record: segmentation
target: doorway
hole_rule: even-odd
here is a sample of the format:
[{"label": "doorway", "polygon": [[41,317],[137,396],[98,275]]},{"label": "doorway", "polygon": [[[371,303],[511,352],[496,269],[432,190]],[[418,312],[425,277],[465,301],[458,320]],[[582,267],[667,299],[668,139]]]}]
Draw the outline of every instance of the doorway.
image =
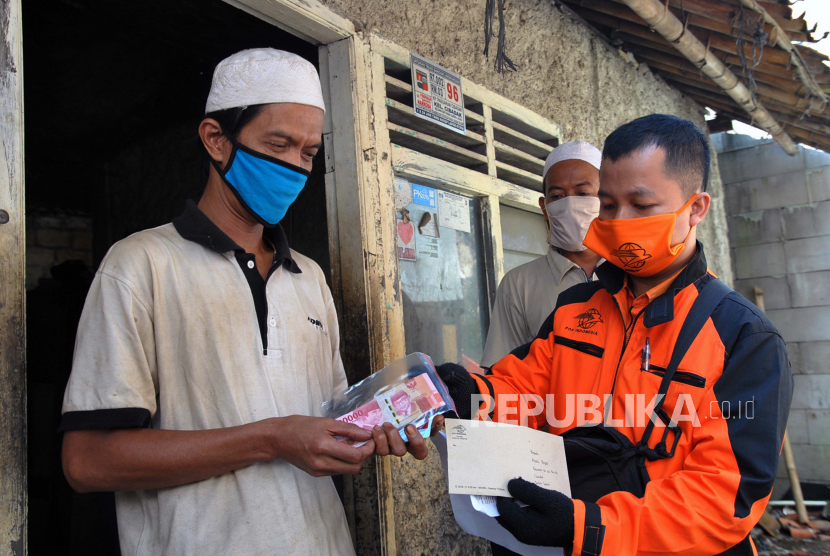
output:
[{"label": "doorway", "polygon": [[[219,0],[149,0],[141,3],[122,0],[61,0],[45,6],[30,2],[23,2],[23,26],[27,233],[27,301],[29,554],[119,555],[113,498],[109,493],[79,495],[71,491],[62,474],[58,429],[63,393],[71,366],[77,324],[95,269],[113,243],[139,230],[166,224],[181,212],[187,199],[198,200],[203,187],[205,163],[197,132],[215,65],[226,56],[245,48],[272,47],[295,52],[318,66],[318,48]],[[330,277],[324,175],[324,153],[319,154],[307,185],[282,222],[292,248],[314,259]]]}]

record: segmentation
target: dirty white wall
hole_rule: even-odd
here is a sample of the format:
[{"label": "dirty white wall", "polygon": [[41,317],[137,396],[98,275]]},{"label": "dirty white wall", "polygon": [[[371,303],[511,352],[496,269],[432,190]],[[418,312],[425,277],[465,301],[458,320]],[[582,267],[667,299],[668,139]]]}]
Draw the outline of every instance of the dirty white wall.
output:
[{"label": "dirty white wall", "polygon": [[[483,56],[484,40],[483,27],[485,0],[454,0],[448,3],[429,0],[321,0],[331,9],[354,23],[359,32],[374,32],[548,118],[561,126],[565,140],[587,140],[600,147],[608,134],[621,124],[649,113],[669,113],[692,120],[705,129],[705,124],[700,107],[638,65],[608,46],[590,30],[560,11],[548,0],[514,0],[508,3],[506,12],[507,53],[520,68],[517,72],[500,75],[494,72],[492,57],[489,61]],[[489,554],[488,545],[463,534],[452,520],[445,484],[437,458],[432,453],[426,462],[418,462],[409,457],[393,460],[395,533],[398,554]],[[710,268],[730,284],[732,279],[721,183],[715,153],[709,190],[713,197],[712,209],[699,230],[699,238],[704,242]],[[488,454],[481,454],[482,465],[487,465]]]},{"label": "dirty white wall", "polygon": [[[774,143],[734,134],[715,134],[712,141],[718,150],[724,185],[735,276],[735,289],[754,301],[753,287],[758,286],[763,290],[767,313],[787,342],[795,383],[793,401],[788,423],[788,431],[801,481],[830,483],[830,154],[802,147],[797,157],[789,157]],[[780,499],[789,487],[782,459],[773,496]]]},{"label": "dirty white wall", "polygon": [[[586,140],[601,148],[605,137],[618,126],[637,117],[653,113],[668,113],[692,120],[705,130],[705,123],[699,106],[654,76],[643,66],[638,67],[602,42],[593,32],[553,6],[551,0],[512,0],[506,8],[507,54],[520,67],[516,73],[496,74],[493,68],[493,55],[489,61],[483,56],[485,0],[454,0],[450,2],[415,0],[322,0],[327,7],[354,22],[358,30],[373,31],[427,58],[536,112],[561,125],[565,141]],[[713,209],[699,228],[699,238],[704,242],[710,268],[728,283],[732,280],[721,183],[715,153],[709,190],[713,197]],[[495,53],[496,41],[494,37],[490,50]]]}]

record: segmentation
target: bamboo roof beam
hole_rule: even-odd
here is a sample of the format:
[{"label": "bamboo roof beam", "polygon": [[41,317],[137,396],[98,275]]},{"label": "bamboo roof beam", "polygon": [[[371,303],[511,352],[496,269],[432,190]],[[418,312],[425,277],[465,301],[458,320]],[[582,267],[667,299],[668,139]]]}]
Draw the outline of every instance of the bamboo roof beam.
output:
[{"label": "bamboo roof beam", "polygon": [[748,8],[757,12],[763,16],[766,22],[779,28],[776,41],[777,46],[790,54],[793,65],[795,66],[800,79],[817,98],[825,105],[827,104],[827,97],[823,89],[813,78],[800,50],[794,47],[789,38],[784,30],[780,28],[779,22],[762,6],[755,0],[741,0],[742,4]]},{"label": "bamboo roof beam", "polygon": [[[612,35],[625,43],[642,46],[649,49],[656,50],[680,59],[686,58],[676,50],[666,41],[661,36],[657,35],[648,40],[641,37],[621,32]],[[761,73],[785,79],[792,80],[794,76],[792,69],[788,69],[782,66],[764,63],[760,63],[754,70],[756,74]],[[740,66],[740,61],[737,56],[728,54],[721,52],[714,54],[725,63],[734,66]],[[830,68],[828,68],[828,72],[822,75],[816,77],[830,84]]]},{"label": "bamboo roof beam", "polygon": [[[641,25],[646,25],[644,21],[628,7],[621,3],[604,0],[563,0],[568,3],[616,17]],[[717,32],[737,38],[739,30],[731,24],[689,12],[686,16],[689,25]],[[764,33],[777,33],[777,28],[766,23]],[[672,8],[672,12],[677,16],[681,16],[680,10]]]},{"label": "bamboo roof beam", "polygon": [[[653,34],[649,26],[641,25],[599,12],[582,8],[574,8],[575,12],[590,22],[647,39]],[[710,48],[720,50],[731,54],[735,53],[735,39],[728,35],[696,27],[690,27],[691,32],[705,35],[704,40],[709,43]],[[790,58],[788,53],[778,49],[766,47],[761,55],[761,61],[785,66],[789,64]],[[661,14],[666,13],[679,23],[682,32],[684,26],[671,11],[666,12],[661,5]],[[744,45],[746,57],[751,60],[752,54],[751,45]]]},{"label": "bamboo roof beam", "polygon": [[798,148],[793,140],[762,104],[752,98],[752,95],[745,85],[710,51],[708,47],[689,32],[680,20],[657,0],[624,0],[626,4],[679,51],[713,81],[750,115],[752,121],[775,138],[787,153],[794,156],[798,154]]},{"label": "bamboo roof beam", "polygon": [[[675,67],[694,74],[701,75],[700,70],[685,58],[670,55],[663,52],[636,45],[626,45],[626,48],[633,52],[639,59],[643,59]],[[788,93],[796,95],[804,88],[799,82],[766,74],[756,73],[755,76],[756,82],[761,82],[779,89]]]}]

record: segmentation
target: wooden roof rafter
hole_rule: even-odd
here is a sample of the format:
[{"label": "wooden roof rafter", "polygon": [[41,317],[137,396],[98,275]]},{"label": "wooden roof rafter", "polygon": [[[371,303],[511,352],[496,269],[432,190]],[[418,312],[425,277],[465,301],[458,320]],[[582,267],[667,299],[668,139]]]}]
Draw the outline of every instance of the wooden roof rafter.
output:
[{"label": "wooden roof rafter", "polygon": [[[719,98],[733,108],[746,113],[740,121],[747,120],[771,133],[791,155],[798,151],[784,128],[797,130],[791,133],[798,141],[817,145],[830,152],[830,110],[827,99],[830,88],[830,67],[824,64],[828,57],[802,45],[794,45],[787,31],[800,41],[815,41],[803,17],[792,19],[792,11],[788,6],[757,0],[554,0],[568,7],[573,14],[616,45],[630,52],[678,89],[692,84],[709,93],[706,97],[689,95],[697,102],[706,99]],[[720,114],[725,112],[724,103],[717,107],[711,99],[706,105]]]}]

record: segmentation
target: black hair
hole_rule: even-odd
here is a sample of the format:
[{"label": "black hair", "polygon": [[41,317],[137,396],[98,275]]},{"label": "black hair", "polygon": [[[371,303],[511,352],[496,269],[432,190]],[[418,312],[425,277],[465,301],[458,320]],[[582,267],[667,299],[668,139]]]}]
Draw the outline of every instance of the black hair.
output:
[{"label": "black hair", "polygon": [[708,182],[711,160],[709,145],[705,134],[692,122],[675,116],[662,114],[652,114],[634,120],[619,127],[606,138],[602,155],[604,160],[614,162],[635,152],[650,147],[658,147],[664,149],[665,157],[663,168],[666,175],[680,182],[687,198],[700,191],[706,191]]},{"label": "black hair", "polygon": [[[260,104],[246,107],[231,108],[212,112],[205,114],[202,120],[209,118],[216,120],[220,125],[221,130],[226,137],[235,142],[240,132],[249,123],[261,112],[266,105]],[[202,167],[202,184],[206,185],[211,165],[211,158],[205,147],[205,152]]]}]

